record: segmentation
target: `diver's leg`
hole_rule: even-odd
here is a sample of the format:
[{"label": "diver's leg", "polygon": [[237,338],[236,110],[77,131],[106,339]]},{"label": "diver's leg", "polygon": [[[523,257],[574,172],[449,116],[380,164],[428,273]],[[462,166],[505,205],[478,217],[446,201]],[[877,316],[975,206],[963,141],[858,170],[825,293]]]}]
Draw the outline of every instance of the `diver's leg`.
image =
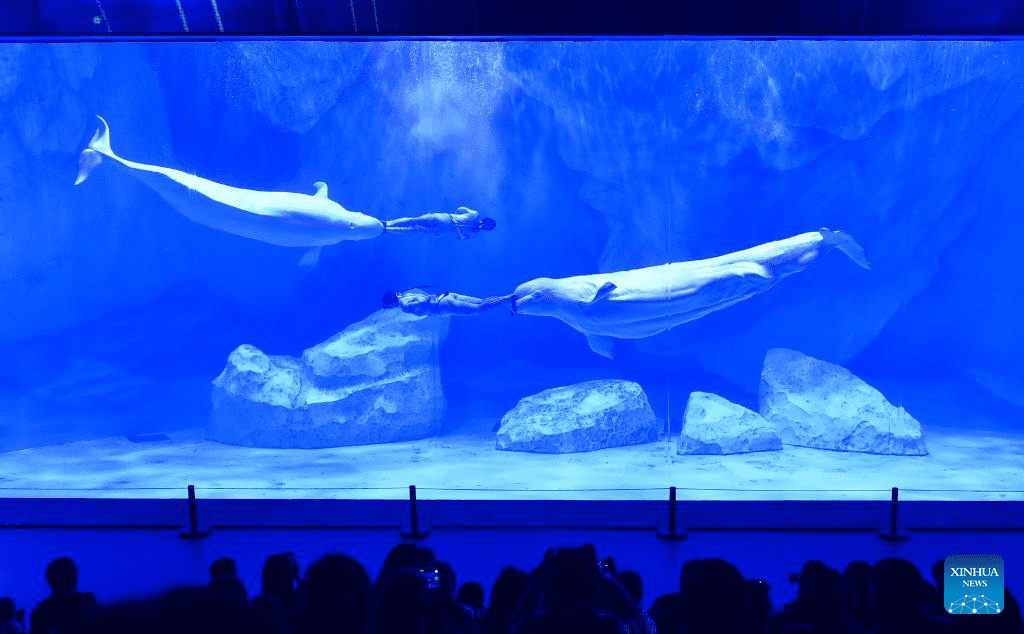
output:
[{"label": "diver's leg", "polygon": [[424,233],[437,234],[452,230],[450,214],[442,213],[428,213],[416,217],[400,218],[384,221],[387,233]]}]

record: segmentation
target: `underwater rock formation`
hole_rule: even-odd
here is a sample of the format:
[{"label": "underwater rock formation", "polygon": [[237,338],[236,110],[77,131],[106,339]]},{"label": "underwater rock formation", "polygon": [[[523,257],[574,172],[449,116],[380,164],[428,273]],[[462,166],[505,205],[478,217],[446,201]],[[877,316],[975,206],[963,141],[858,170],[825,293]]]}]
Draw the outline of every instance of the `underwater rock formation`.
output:
[{"label": "underwater rock formation", "polygon": [[792,445],[833,450],[902,455],[927,455],[919,422],[903,409],[888,402],[882,394],[844,368],[788,349],[776,348],[768,351],[764,360],[759,395],[761,415],[776,426],[783,443]]},{"label": "underwater rock formation", "polygon": [[497,449],[538,453],[573,453],[654,442],[659,432],[654,413],[641,386],[633,382],[617,380],[597,380],[547,390],[521,399],[517,405],[503,416],[497,436]]},{"label": "underwater rock formation", "polygon": [[759,414],[714,394],[693,391],[689,398],[684,416],[684,422],[678,444],[678,454],[731,454],[782,449],[782,442],[774,426]]},{"label": "underwater rock formation", "polygon": [[213,409],[206,431],[210,439],[237,445],[283,448],[318,448],[379,443],[424,438],[440,432],[446,405],[441,386],[436,347],[447,335],[448,319],[433,317],[417,317],[394,311],[378,311],[324,342],[305,351],[300,358],[267,355],[251,345],[242,345],[231,353],[225,370],[214,380]]}]

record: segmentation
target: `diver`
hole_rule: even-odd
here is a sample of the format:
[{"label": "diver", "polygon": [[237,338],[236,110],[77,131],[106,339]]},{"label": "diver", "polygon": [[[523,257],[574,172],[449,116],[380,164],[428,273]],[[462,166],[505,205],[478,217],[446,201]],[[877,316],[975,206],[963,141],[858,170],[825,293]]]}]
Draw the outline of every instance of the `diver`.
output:
[{"label": "diver", "polygon": [[428,233],[437,234],[453,231],[460,240],[473,238],[481,231],[492,231],[496,225],[496,221],[489,217],[481,217],[478,212],[465,207],[459,207],[456,213],[429,213],[410,218],[401,218],[383,221],[384,233]]},{"label": "diver", "polygon": [[445,315],[470,316],[500,306],[506,302],[510,303],[513,314],[515,313],[515,294],[480,298],[449,292],[444,292],[437,294],[432,294],[419,288],[415,288],[404,291],[389,291],[384,294],[382,302],[384,308],[399,308],[404,312],[420,316]]}]

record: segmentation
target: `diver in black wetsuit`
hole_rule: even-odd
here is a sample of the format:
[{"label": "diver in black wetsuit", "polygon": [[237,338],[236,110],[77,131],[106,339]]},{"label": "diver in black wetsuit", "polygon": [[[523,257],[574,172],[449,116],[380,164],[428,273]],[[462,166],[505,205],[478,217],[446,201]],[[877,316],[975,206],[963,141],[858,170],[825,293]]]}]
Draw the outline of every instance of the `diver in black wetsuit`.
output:
[{"label": "diver in black wetsuit", "polygon": [[410,218],[404,218],[382,221],[385,233],[427,233],[438,234],[454,231],[460,240],[473,238],[481,231],[490,231],[495,228],[496,222],[493,218],[485,217],[481,218],[479,212],[463,207],[458,207],[459,213],[430,213]]},{"label": "diver in black wetsuit", "polygon": [[400,308],[405,312],[420,316],[429,315],[453,315],[466,316],[475,315],[509,302],[513,315],[516,311],[516,303],[514,294],[488,297],[483,299],[449,292],[444,292],[436,295],[416,288],[401,292],[391,291],[385,293],[382,299],[383,308]]}]

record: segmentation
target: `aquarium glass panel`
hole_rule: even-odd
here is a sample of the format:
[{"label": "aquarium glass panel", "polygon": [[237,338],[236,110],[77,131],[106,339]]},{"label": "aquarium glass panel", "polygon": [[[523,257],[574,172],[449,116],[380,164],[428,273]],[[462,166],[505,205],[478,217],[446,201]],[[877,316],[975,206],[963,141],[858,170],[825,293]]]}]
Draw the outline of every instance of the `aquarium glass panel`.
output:
[{"label": "aquarium glass panel", "polygon": [[1024,144],[1024,46],[1021,42],[660,40],[422,41],[0,42],[0,496],[179,497],[190,483],[205,497],[400,498],[415,484],[423,498],[663,499],[673,485],[683,499],[886,499],[899,486],[902,499],[1020,499],[1024,448],[1024,331],[1021,327],[1019,148]]}]

